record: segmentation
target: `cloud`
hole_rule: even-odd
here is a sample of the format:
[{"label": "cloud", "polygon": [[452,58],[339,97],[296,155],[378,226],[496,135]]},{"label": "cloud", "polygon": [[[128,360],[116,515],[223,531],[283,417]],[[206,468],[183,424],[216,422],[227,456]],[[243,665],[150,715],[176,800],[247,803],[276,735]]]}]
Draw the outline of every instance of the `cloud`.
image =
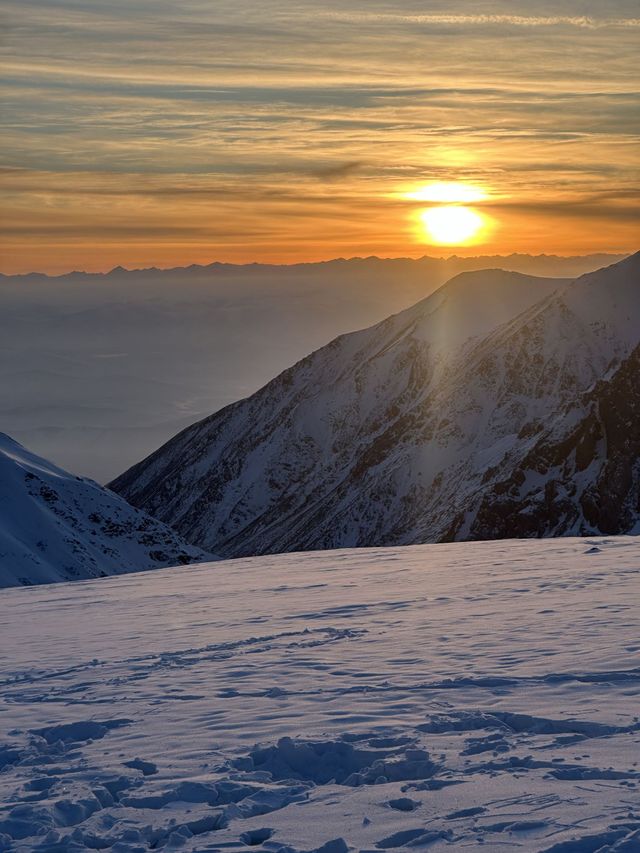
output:
[{"label": "cloud", "polygon": [[545,202],[541,201],[507,201],[484,205],[482,210],[503,216],[515,212],[556,219],[569,218],[615,222],[635,223],[640,224],[640,205],[621,205],[617,203],[608,203],[603,200],[582,199],[574,201],[558,200]]},{"label": "cloud", "polygon": [[328,165],[311,170],[311,175],[322,181],[330,182],[343,180],[353,175],[363,168],[366,164],[361,161],[353,161],[344,164]]},{"label": "cloud", "polygon": [[616,27],[640,27],[640,18],[599,18],[581,15],[574,16],[564,15],[539,16],[531,15],[497,14],[408,14],[388,12],[329,11],[324,13],[327,18],[340,21],[355,23],[376,23],[383,24],[396,23],[409,25],[442,26],[500,26],[523,27],[543,27],[566,26],[584,29],[596,29]]},{"label": "cloud", "polygon": [[[306,248],[317,257],[345,254],[410,253],[417,243],[405,210],[388,201],[402,189],[429,180],[466,180],[489,188],[503,200],[494,214],[518,226],[497,229],[493,250],[591,251],[617,229],[616,248],[626,244],[640,139],[636,62],[639,21],[634,0],[572,0],[554,4],[519,0],[492,0],[488,4],[459,0],[453,13],[444,5],[421,0],[363,1],[203,0],[6,0],[4,14],[3,163],[13,171],[2,176],[10,198],[10,219],[26,265],[36,250],[74,253],[74,236],[99,254],[104,238],[123,245],[122,262],[140,241],[148,241],[149,254],[208,240],[212,227],[222,251],[252,251],[300,259]],[[555,245],[533,246],[526,241],[543,239],[541,222],[568,221],[573,217],[582,222],[582,232],[549,227]]]}]

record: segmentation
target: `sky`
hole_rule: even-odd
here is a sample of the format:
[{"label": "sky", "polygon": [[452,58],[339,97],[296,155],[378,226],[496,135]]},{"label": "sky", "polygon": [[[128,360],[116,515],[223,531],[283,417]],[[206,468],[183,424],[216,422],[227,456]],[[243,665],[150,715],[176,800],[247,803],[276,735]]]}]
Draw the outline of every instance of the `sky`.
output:
[{"label": "sky", "polygon": [[3,16],[3,233],[0,262],[2,272],[106,270],[114,266],[172,266],[215,261],[289,263],[358,255],[403,256],[470,254],[627,252],[639,248],[640,111],[638,107],[640,22],[637,0],[528,2],[456,2],[340,0],[5,0]]}]

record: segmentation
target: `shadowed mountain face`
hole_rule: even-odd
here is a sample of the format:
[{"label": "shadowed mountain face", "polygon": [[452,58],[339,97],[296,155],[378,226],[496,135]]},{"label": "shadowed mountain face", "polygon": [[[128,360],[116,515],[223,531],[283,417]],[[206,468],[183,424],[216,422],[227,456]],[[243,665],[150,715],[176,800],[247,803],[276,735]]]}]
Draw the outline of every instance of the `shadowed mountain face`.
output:
[{"label": "shadowed mountain face", "polygon": [[[259,392],[188,429],[114,482],[112,487],[132,502],[176,527],[188,540],[227,556],[320,548],[409,543],[498,536],[601,532],[624,532],[636,523],[631,484],[627,510],[616,512],[613,491],[609,511],[592,509],[606,478],[603,443],[593,442],[593,465],[561,468],[570,488],[580,478],[573,498],[581,508],[554,521],[558,506],[548,503],[547,518],[528,526],[518,520],[557,471],[529,475],[555,442],[560,466],[565,438],[594,407],[607,410],[606,387],[614,399],[635,361],[631,356],[640,341],[640,254],[618,264],[566,283],[492,270],[458,276],[427,299],[367,330],[340,337],[286,371]],[[509,495],[501,511],[494,495]]]},{"label": "shadowed mountain face", "polygon": [[503,258],[393,259],[368,258],[286,266],[216,264],[169,270],[116,270],[104,275],[77,273],[55,278],[36,275],[0,278],[0,394],[3,429],[40,454],[69,469],[106,482],[190,424],[228,404],[252,394],[276,374],[337,335],[366,327],[423,299],[451,277],[463,271],[494,266],[537,275],[572,277],[610,262],[597,255],[579,258],[515,255]]},{"label": "shadowed mountain face", "polygon": [[[533,447],[506,480],[493,483],[483,497],[472,523],[468,528],[467,538],[483,539],[509,537],[557,536],[579,531],[611,534],[631,532],[640,520],[640,345],[608,378],[597,382],[594,388],[569,407],[549,428],[543,428]],[[454,520],[446,538],[458,539],[465,523],[463,516]]]},{"label": "shadowed mountain face", "polygon": [[74,476],[33,454],[4,434],[0,432],[0,588],[18,585],[30,585],[91,578],[202,561],[213,558],[185,542],[170,528],[129,505],[120,497],[92,481]]}]

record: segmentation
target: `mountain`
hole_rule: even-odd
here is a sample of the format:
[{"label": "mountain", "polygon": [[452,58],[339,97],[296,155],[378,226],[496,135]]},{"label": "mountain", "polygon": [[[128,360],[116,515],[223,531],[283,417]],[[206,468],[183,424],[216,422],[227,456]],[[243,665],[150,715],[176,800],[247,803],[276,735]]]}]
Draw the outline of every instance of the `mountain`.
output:
[{"label": "mountain", "polygon": [[30,448],[66,468],[105,483],[181,430],[226,405],[252,394],[279,372],[337,335],[374,324],[424,298],[456,274],[468,270],[495,267],[537,275],[573,277],[612,261],[603,256],[569,257],[512,255],[503,257],[393,259],[363,258],[286,266],[214,264],[166,270],[117,268],[106,274],[75,273],[57,277],[37,275],[0,277],[0,399],[2,403],[2,429]]},{"label": "mountain", "polygon": [[66,580],[85,579],[201,561],[212,557],[185,542],[168,527],[129,505],[120,497],[90,480],[74,476],[33,454],[4,434],[0,432],[0,587],[49,583]]},{"label": "mountain", "polygon": [[[516,476],[520,479],[545,451],[544,430],[552,428],[560,449],[562,430],[589,414],[589,394],[615,394],[634,362],[622,367],[640,340],[640,255],[572,281],[541,279],[495,270],[459,275],[422,302],[366,330],[337,338],[276,378],[256,394],[190,427],[111,484],[126,499],[173,526],[188,540],[227,556],[311,549],[423,542],[514,535],[512,521],[491,521],[484,498]],[[614,520],[582,512],[566,523],[561,532],[618,531],[624,526],[622,512]],[[602,451],[595,449],[596,462],[581,474],[580,494],[596,494]],[[558,529],[551,521],[522,531],[526,536]],[[524,503],[504,505],[511,518],[525,508]],[[578,475],[566,469],[568,484]]]},{"label": "mountain", "polygon": [[[548,428],[542,430],[532,448],[505,479],[494,481],[482,498],[473,521],[466,531],[466,537],[472,539],[565,535],[577,531],[600,531],[608,533],[640,533],[640,345],[605,379],[599,381]],[[462,516],[453,521],[448,537],[457,538],[465,522]]]}]

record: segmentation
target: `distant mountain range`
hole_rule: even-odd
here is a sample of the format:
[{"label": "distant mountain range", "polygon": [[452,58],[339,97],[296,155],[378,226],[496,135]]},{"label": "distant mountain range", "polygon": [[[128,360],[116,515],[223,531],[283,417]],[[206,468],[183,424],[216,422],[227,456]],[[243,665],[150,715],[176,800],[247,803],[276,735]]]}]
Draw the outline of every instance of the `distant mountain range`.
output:
[{"label": "distant mountain range", "polygon": [[640,532],[639,480],[640,386],[638,371],[640,336],[640,253],[613,265],[568,281],[535,278],[514,272],[490,270],[460,274],[423,301],[365,330],[339,337],[288,369],[255,394],[188,428],[111,484],[115,491],[176,529],[188,541],[226,556],[324,548],[383,545],[511,536]]},{"label": "distant mountain range", "polygon": [[89,480],[74,476],[33,454],[4,434],[0,432],[0,588],[23,584],[28,585],[112,575],[196,562],[213,558],[196,547],[189,545],[165,525],[131,506],[115,494]]},{"label": "distant mountain range", "polygon": [[512,255],[507,257],[392,259],[364,258],[288,266],[215,264],[168,270],[125,270],[119,267],[106,274],[73,273],[55,278],[38,274],[0,278],[0,372],[1,428],[37,452],[67,468],[105,482],[152,451],[178,431],[227,404],[250,395],[285,368],[338,335],[376,323],[427,296],[453,276],[467,270],[498,267],[527,274],[572,278],[620,258],[612,256],[573,257]]},{"label": "distant mountain range", "polygon": [[513,253],[509,255],[485,255],[462,257],[455,255],[444,257],[395,258],[365,257],[338,258],[326,261],[286,264],[247,263],[243,264],[216,262],[164,269],[155,267],[129,269],[119,265],[106,272],[87,272],[78,270],[60,274],[49,274],[37,272],[9,275],[0,273],[0,280],[37,281],[54,279],[58,283],[71,280],[100,279],[116,280],[124,276],[137,280],[150,279],[154,281],[164,278],[172,279],[178,276],[201,276],[234,274],[243,276],[249,274],[296,276],[306,272],[322,274],[327,271],[333,274],[341,269],[366,269],[371,272],[383,266],[393,266],[396,272],[418,267],[431,272],[438,269],[449,272],[454,269],[458,272],[492,267],[508,269],[537,274],[577,276],[606,264],[624,259],[626,255],[603,253],[573,256],[535,255]]}]

